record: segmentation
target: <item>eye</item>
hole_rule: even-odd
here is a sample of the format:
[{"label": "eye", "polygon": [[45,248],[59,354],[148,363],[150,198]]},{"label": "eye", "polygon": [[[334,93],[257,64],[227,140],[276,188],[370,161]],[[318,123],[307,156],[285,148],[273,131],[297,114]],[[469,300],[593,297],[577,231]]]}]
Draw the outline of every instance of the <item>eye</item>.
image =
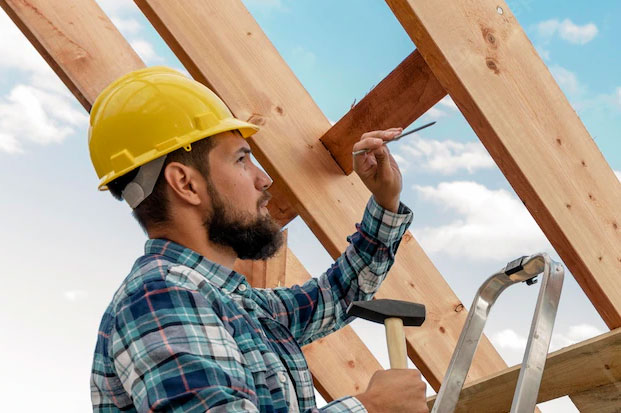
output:
[{"label": "eye", "polygon": [[237,160],[237,162],[244,162],[245,158],[246,160],[246,155],[244,154],[245,155],[241,155]]}]

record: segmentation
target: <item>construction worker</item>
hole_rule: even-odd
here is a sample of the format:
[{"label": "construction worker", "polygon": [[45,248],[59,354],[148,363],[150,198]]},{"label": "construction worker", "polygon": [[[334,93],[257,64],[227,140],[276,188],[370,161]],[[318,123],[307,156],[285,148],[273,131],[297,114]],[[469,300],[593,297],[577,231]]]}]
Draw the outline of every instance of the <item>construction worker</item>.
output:
[{"label": "construction worker", "polygon": [[[283,243],[280,229],[267,212],[271,179],[252,162],[247,138],[259,129],[254,125],[234,118],[223,102],[206,87],[166,67],[152,67],[129,73],[109,85],[95,101],[90,115],[89,143],[91,158],[100,180],[100,190],[109,189],[116,198],[126,200],[148,237],[144,255],[139,257],[105,312],[99,330],[91,376],[92,401],[94,412],[138,411],[203,412],[317,412],[312,378],[300,347],[333,332],[350,321],[344,312],[350,301],[371,299],[393,262],[401,238],[412,219],[412,212],[398,200],[402,184],[399,169],[383,143],[400,133],[400,128],[365,133],[353,150],[369,149],[370,153],[355,157],[354,168],[372,194],[357,232],[348,238],[351,245],[325,274],[293,288],[253,289],[242,275],[231,269],[236,259],[268,259]],[[389,370],[375,373],[365,393],[335,400],[320,410],[327,412],[427,411],[424,385],[417,370]]]}]

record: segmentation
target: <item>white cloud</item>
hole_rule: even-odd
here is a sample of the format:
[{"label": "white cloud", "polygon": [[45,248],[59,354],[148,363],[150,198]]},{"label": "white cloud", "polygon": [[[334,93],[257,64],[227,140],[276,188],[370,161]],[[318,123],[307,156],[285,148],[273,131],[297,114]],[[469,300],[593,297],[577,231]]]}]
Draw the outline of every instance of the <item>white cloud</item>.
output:
[{"label": "white cloud", "polygon": [[514,330],[510,329],[505,329],[501,331],[493,334],[490,339],[494,345],[496,347],[514,350],[522,352],[525,350],[526,346],[527,339],[517,334]]},{"label": "white cloud", "polygon": [[66,95],[44,90],[27,84],[18,84],[7,95],[0,97],[0,129],[2,133],[0,137],[0,150],[11,153],[21,152],[23,143],[27,141],[43,145],[61,142],[78,127],[85,128],[87,120],[86,114],[77,108],[72,98]]},{"label": "white cloud", "polygon": [[447,116],[447,113],[435,107],[433,107],[423,114],[433,120],[436,120],[444,117]]},{"label": "white cloud", "polygon": [[41,72],[49,70],[47,64],[8,16],[3,11],[0,15],[0,43],[0,69],[16,69],[29,72]]},{"label": "white cloud", "polygon": [[3,57],[0,61],[0,74],[7,76],[6,71],[16,69],[28,82],[23,81],[17,84],[6,94],[0,97],[0,151],[13,154],[23,152],[23,145],[27,142],[41,144],[60,143],[78,127],[85,128],[87,116],[77,105],[68,90],[30,43],[4,13],[0,13],[0,48],[0,53]]},{"label": "white cloud", "polygon": [[117,13],[124,13],[138,11],[136,6],[133,1],[123,0],[95,0],[107,15],[114,15]]},{"label": "white cloud", "polygon": [[88,297],[88,293],[86,291],[82,290],[71,290],[63,292],[63,296],[69,301],[73,302],[86,299]]},{"label": "white cloud", "polygon": [[0,152],[5,152],[10,154],[21,153],[22,151],[20,146],[18,142],[13,135],[11,135],[0,132]]},{"label": "white cloud", "polygon": [[620,182],[621,180],[621,171],[614,171],[615,174],[619,180]]},{"label": "white cloud", "polygon": [[[518,364],[522,362],[527,343],[528,334],[522,335],[511,329],[504,329],[489,335],[490,339],[492,343],[498,350],[503,358],[511,365]],[[571,325],[567,331],[562,332],[555,328],[552,333],[552,337],[550,343],[549,352],[553,352],[565,347],[581,342],[604,333],[605,332],[596,327],[588,324]]]},{"label": "white cloud", "polygon": [[410,166],[410,162],[400,155],[395,153],[396,154],[392,154],[393,157],[397,163],[402,173],[404,173],[408,170]]},{"label": "white cloud", "polygon": [[409,157],[413,157],[422,168],[435,172],[446,174],[450,174],[463,169],[471,173],[478,169],[490,168],[494,166],[494,162],[485,149],[482,144],[478,141],[463,143],[450,140],[442,141],[423,139],[416,137],[415,139],[403,144],[400,148],[402,152],[405,152]]},{"label": "white cloud", "polygon": [[570,327],[568,332],[564,333],[554,333],[550,345],[550,351],[554,351],[582,341],[586,340],[604,333],[605,332],[596,327],[588,324],[581,324],[579,325],[575,325]]},{"label": "white cloud", "polygon": [[457,105],[455,103],[450,96],[451,95],[447,95],[439,101],[438,104],[447,108],[457,111],[458,109]]},{"label": "white cloud", "polygon": [[425,250],[429,253],[441,252],[450,256],[475,260],[501,260],[542,251],[550,251],[551,247],[540,229],[519,199],[504,189],[493,190],[474,182],[457,181],[440,183],[437,187],[427,186],[413,186],[423,198],[458,215],[456,219],[446,225],[418,228],[413,231]]},{"label": "white cloud", "polygon": [[135,19],[131,18],[127,18],[127,19],[116,16],[112,16],[110,19],[121,33],[125,36],[134,35],[138,33],[142,28],[141,24]]},{"label": "white cloud", "polygon": [[550,60],[550,51],[540,45],[536,45],[535,48],[541,57],[545,60]]},{"label": "white cloud", "polygon": [[145,63],[150,64],[163,61],[163,58],[157,55],[153,46],[151,43],[143,39],[137,39],[129,41],[131,46]]},{"label": "white cloud", "polygon": [[592,23],[589,23],[581,26],[574,24],[571,20],[567,19],[560,21],[557,19],[551,19],[539,23],[537,26],[537,31],[542,37],[549,38],[557,34],[558,34],[560,38],[574,44],[585,44],[591,41],[598,33],[598,29],[596,25]]},{"label": "white cloud", "polygon": [[558,65],[550,66],[550,70],[553,76],[561,88],[567,93],[573,95],[578,95],[584,92],[585,88],[579,81],[576,75],[572,72]]}]

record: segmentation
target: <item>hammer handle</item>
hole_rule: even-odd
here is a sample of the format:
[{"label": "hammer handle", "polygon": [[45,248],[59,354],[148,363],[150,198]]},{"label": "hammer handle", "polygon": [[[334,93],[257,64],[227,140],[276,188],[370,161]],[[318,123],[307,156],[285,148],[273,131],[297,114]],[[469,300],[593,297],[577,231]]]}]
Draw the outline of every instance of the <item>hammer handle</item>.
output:
[{"label": "hammer handle", "polygon": [[391,369],[407,369],[407,362],[406,351],[405,336],[403,326],[403,321],[399,318],[388,318],[384,321],[386,333],[387,344]]}]

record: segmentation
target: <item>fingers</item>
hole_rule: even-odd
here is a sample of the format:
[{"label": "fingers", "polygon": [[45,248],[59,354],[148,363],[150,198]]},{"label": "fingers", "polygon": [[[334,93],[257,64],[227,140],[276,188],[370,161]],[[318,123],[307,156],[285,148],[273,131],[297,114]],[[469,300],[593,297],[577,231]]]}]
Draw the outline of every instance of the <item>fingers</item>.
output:
[{"label": "fingers", "polygon": [[353,152],[363,151],[371,151],[376,149],[382,146],[384,142],[384,140],[380,138],[376,137],[367,137],[355,143],[352,149]]},{"label": "fingers", "polygon": [[384,130],[367,132],[362,135],[360,141],[356,142],[352,148],[353,152],[357,152],[363,150],[370,151],[379,148],[385,141],[389,141],[402,132],[403,128],[389,128],[391,129]]},{"label": "fingers", "polygon": [[367,132],[362,135],[360,141],[364,140],[366,138],[379,138],[383,140],[390,140],[390,139],[403,131],[403,128],[392,128],[384,130],[380,130]]}]

